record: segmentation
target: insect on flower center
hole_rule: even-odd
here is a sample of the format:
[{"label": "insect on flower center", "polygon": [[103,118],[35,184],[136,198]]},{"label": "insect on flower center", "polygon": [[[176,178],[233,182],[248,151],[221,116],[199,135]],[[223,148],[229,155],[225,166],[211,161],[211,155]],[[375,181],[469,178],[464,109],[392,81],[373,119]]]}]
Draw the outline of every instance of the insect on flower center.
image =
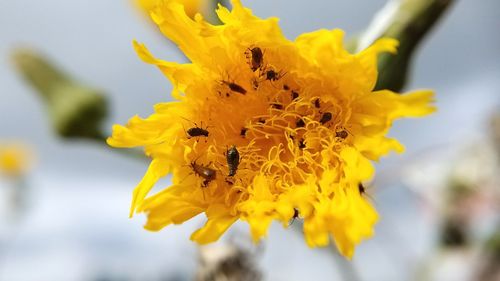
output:
[{"label": "insect on flower center", "polygon": [[[244,187],[250,185],[254,177],[259,173],[275,179],[281,179],[283,186],[292,186],[302,183],[307,175],[325,169],[321,151],[328,149],[335,155],[341,145],[346,144],[349,135],[344,123],[345,117],[333,94],[326,98],[321,94],[326,91],[335,91],[335,89],[325,89],[323,85],[316,80],[309,81],[295,75],[294,66],[281,63],[275,58],[273,51],[255,45],[242,49],[240,61],[226,68],[226,72],[213,82],[215,95],[208,97],[206,116],[212,120],[210,129],[195,127],[188,130],[188,136],[205,136],[208,143],[198,145],[193,154],[193,158],[200,154],[211,154],[206,157],[215,163],[215,169],[209,171],[201,165],[190,165],[196,174],[204,178],[203,186],[213,182],[231,189],[238,184]],[[341,161],[335,156],[328,159],[330,165],[338,165]],[[240,151],[246,156],[240,159]]]}]

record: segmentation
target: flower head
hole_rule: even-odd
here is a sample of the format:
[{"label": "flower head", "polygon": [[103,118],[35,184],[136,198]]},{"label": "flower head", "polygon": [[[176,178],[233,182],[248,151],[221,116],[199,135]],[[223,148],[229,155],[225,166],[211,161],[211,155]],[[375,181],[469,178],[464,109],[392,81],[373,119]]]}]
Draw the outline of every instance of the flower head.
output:
[{"label": "flower head", "polygon": [[[192,63],[182,64],[156,59],[143,44],[134,42],[135,49],[142,60],[158,67],[174,85],[172,94],[175,101],[156,105],[154,114],[145,119],[133,117],[126,126],[115,125],[108,143],[116,147],[144,146],[145,152],[152,160],[147,173],[134,191],[131,212],[146,212],[149,218],[144,228],[155,231],[171,224],[179,224],[201,213],[207,216],[207,223],[192,235],[191,239],[201,244],[216,241],[238,218],[249,223],[253,239],[257,241],[265,236],[272,221],[280,221],[287,227],[293,218],[303,218],[305,239],[310,247],[326,246],[332,238],[341,253],[350,258],[353,254],[355,245],[372,234],[378,215],[360,191],[361,183],[374,177],[374,169],[371,162],[392,151],[403,152],[400,142],[385,136],[396,118],[423,116],[433,111],[431,91],[418,91],[402,96],[386,90],[373,92],[377,76],[376,56],[379,52],[396,52],[397,41],[390,39],[381,39],[359,54],[350,54],[342,47],[343,32],[339,30],[321,30],[301,35],[293,41],[286,39],[280,30],[277,18],[259,19],[235,0],[231,11],[221,6],[217,12],[224,25],[211,25],[197,15],[194,20],[187,16],[182,6],[175,3],[163,3],[153,9],[151,16],[163,33],[177,44]],[[146,197],[158,179],[172,173],[173,185],[156,194]]]},{"label": "flower head", "polygon": [[20,176],[29,168],[31,157],[30,153],[27,147],[18,143],[0,143],[0,174],[2,174],[11,177],[16,177]]}]

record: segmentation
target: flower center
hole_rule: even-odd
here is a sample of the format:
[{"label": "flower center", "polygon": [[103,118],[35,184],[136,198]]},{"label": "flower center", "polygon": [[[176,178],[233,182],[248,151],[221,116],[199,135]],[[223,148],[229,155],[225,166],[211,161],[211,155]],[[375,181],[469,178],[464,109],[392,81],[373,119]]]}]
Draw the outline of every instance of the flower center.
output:
[{"label": "flower center", "polygon": [[[334,96],[335,88],[328,89],[320,79],[298,78],[292,66],[280,68],[270,63],[272,55],[261,47],[251,46],[243,52],[242,60],[213,82],[213,92],[208,94],[200,116],[209,116],[203,123],[211,124],[206,128],[196,128],[197,133],[206,137],[208,141],[192,140],[193,153],[190,159],[197,159],[195,164],[199,171],[191,166],[191,173],[198,177],[203,188],[216,181],[218,186],[231,189],[235,187],[245,191],[257,174],[263,174],[272,181],[279,182],[280,189],[286,189],[305,182],[310,175],[320,178],[323,171],[331,167],[340,165],[339,152],[342,146],[349,142],[350,134],[346,128],[345,121],[348,117],[346,111],[342,109],[341,102]],[[215,170],[221,176],[208,178],[201,172],[202,168]],[[233,157],[238,152],[238,159]]]}]

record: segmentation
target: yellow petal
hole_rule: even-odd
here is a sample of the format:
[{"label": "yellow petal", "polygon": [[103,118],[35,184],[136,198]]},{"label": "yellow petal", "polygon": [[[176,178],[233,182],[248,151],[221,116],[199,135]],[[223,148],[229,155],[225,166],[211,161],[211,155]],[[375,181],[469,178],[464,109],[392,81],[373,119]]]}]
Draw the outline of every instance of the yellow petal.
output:
[{"label": "yellow petal", "polygon": [[210,207],[207,211],[207,215],[208,219],[205,225],[201,228],[194,232],[191,236],[191,240],[195,241],[200,244],[205,244],[213,242],[219,239],[222,234],[239,218],[231,215],[225,207],[219,205],[215,205]]},{"label": "yellow petal", "polygon": [[131,218],[135,210],[142,202],[154,185],[160,178],[165,176],[169,171],[168,162],[163,159],[155,158],[157,159],[153,159],[146,173],[141,181],[138,185],[134,190],[133,195],[130,212],[130,216]]}]

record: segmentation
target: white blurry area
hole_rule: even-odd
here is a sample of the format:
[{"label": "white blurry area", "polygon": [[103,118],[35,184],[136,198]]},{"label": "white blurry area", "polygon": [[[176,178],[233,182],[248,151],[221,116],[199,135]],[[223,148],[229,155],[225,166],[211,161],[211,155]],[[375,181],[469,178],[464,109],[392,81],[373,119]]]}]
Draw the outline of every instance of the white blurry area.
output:
[{"label": "white blurry area", "polygon": [[[9,228],[0,237],[0,280],[95,280],[106,276],[123,280],[169,280],[166,276],[185,273],[191,278],[196,262],[196,247],[188,240],[189,234],[203,222],[198,219],[179,227],[171,227],[159,233],[150,233],[142,230],[143,216],[127,219],[132,189],[146,170],[146,163],[126,158],[103,146],[91,143],[62,141],[54,136],[42,104],[30,88],[26,86],[12,70],[8,57],[10,51],[17,46],[31,46],[41,51],[76,78],[105,91],[109,95],[112,112],[107,125],[122,123],[135,114],[146,116],[152,112],[152,105],[169,99],[170,85],[157,69],[141,62],[135,55],[131,45],[132,38],[146,43],[153,53],[164,59],[178,61],[182,59],[175,47],[160,36],[127,1],[44,0],[40,1],[0,1],[0,138],[20,139],[32,144],[38,155],[37,166],[30,175],[29,207],[17,223],[8,225],[2,220],[2,229]],[[428,219],[423,215],[418,202],[407,190],[401,188],[397,177],[400,167],[419,156],[459,145],[482,134],[490,112],[499,105],[500,97],[500,39],[497,34],[500,23],[500,3],[496,0],[463,0],[458,2],[441,24],[422,46],[415,61],[410,89],[423,87],[436,89],[440,111],[427,119],[399,121],[391,133],[407,146],[407,155],[384,159],[379,167],[381,186],[377,192],[375,203],[382,216],[375,238],[362,244],[357,250],[354,265],[363,280],[410,280],[420,258],[432,247],[433,235]],[[322,0],[311,4],[301,1],[273,1],[245,2],[259,17],[278,16],[286,36],[293,38],[301,33],[322,28],[343,28],[351,37],[368,24],[373,14],[382,7],[385,1],[336,1]],[[267,280],[338,280],[339,274],[333,259],[322,250],[309,250],[299,235],[275,225],[270,232],[260,264]],[[7,182],[0,186],[5,191]]]}]

